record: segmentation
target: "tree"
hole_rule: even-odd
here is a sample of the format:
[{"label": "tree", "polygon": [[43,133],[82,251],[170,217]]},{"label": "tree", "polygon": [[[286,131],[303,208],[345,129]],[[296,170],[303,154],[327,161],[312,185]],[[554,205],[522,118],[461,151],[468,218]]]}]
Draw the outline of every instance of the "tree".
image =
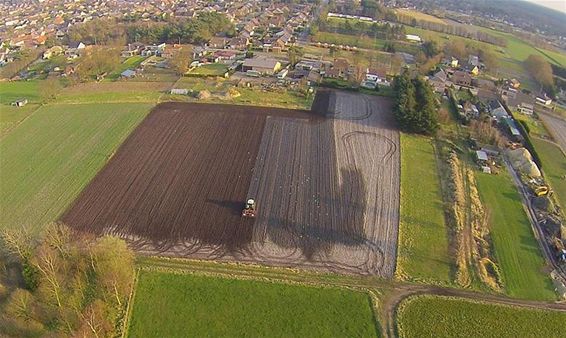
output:
[{"label": "tree", "polygon": [[492,51],[484,48],[485,49],[480,49],[478,50],[478,54],[480,58],[488,70],[497,71],[498,66],[499,62],[497,55]]},{"label": "tree", "polygon": [[189,63],[191,59],[191,52],[187,46],[183,46],[178,52],[177,51],[169,61],[170,66],[176,73],[176,74],[181,76],[187,73],[189,67]]},{"label": "tree", "polygon": [[452,56],[461,60],[465,59],[468,55],[467,49],[465,44],[462,40],[458,39],[451,41],[445,45],[445,54]]},{"label": "tree", "polygon": [[288,48],[287,54],[290,64],[293,66],[298,63],[300,59],[304,54],[303,48],[295,46],[292,46]]},{"label": "tree", "polygon": [[[133,263],[134,255],[121,239],[107,236],[93,241],[77,236],[67,227],[61,224],[49,224],[39,241],[29,241],[29,248],[21,242],[27,236],[16,233],[8,233],[2,236],[4,244],[9,250],[3,254],[9,254],[21,260],[26,259],[37,270],[38,286],[36,290],[10,289],[8,295],[2,297],[8,301],[0,302],[0,336],[92,336],[107,337],[116,335],[114,324],[123,312],[124,307],[131,290],[134,271]],[[17,276],[7,283],[16,286],[21,284]],[[7,276],[0,276],[2,282]]]},{"label": "tree", "polygon": [[406,71],[395,78],[393,87],[395,94],[395,100],[394,113],[397,121],[402,130],[413,133],[428,134],[434,134],[438,128],[438,120],[436,103],[433,91],[429,84],[422,78],[411,79],[408,72]]},{"label": "tree", "polygon": [[529,73],[543,88],[548,89],[554,86],[553,74],[552,69],[550,65],[542,56],[538,55],[531,55],[526,59],[525,64],[526,68]]},{"label": "tree", "polygon": [[53,101],[59,93],[63,87],[59,79],[50,77],[46,80],[40,83],[40,88],[39,92],[43,102]]},{"label": "tree", "polygon": [[439,53],[438,47],[436,42],[434,41],[427,41],[423,43],[422,48],[423,51],[428,58],[430,58],[434,56]]}]

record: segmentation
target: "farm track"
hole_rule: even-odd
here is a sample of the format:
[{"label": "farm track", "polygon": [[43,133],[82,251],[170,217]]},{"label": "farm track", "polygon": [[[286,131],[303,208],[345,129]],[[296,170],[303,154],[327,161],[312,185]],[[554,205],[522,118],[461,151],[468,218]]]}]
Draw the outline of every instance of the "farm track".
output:
[{"label": "farm track", "polygon": [[[108,164],[95,178],[60,220],[77,229],[98,235],[111,234],[125,238],[140,253],[219,260],[252,262],[292,267],[307,266],[320,270],[391,277],[395,268],[399,215],[399,136],[393,125],[390,102],[381,98],[339,92],[316,103],[322,111],[317,114],[304,111],[238,106],[166,103],[158,105],[127,140]],[[240,212],[247,197],[254,197],[258,204],[257,219],[241,218]]]}]

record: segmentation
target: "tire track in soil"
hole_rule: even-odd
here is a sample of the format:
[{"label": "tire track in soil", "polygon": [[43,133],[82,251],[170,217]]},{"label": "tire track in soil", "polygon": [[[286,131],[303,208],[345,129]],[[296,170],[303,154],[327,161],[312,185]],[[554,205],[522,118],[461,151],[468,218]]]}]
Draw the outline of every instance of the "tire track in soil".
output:
[{"label": "tire track in soil", "polygon": [[[399,204],[399,134],[393,129],[391,106],[387,99],[337,92],[327,104],[334,112],[325,111],[327,118],[305,111],[272,108],[186,103],[160,103],[127,139],[107,165],[98,174],[60,219],[74,228],[97,235],[109,233],[125,238],[138,252],[194,258],[265,263],[286,266],[303,266],[345,273],[374,274],[391,278],[395,267]],[[241,219],[240,212],[247,197],[255,197],[258,204],[258,218]]]}]

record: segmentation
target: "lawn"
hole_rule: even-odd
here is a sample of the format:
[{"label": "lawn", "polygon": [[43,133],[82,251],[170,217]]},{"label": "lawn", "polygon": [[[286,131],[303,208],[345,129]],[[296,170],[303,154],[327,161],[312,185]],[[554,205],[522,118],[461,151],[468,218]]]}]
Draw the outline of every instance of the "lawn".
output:
[{"label": "lawn", "polygon": [[566,320],[566,313],[557,311],[532,309],[484,303],[455,298],[436,296],[416,296],[402,302],[397,312],[398,330],[400,337],[467,337],[471,336],[476,337],[554,337],[563,336]]},{"label": "lawn", "polygon": [[108,75],[107,79],[110,80],[115,80],[119,78],[121,73],[128,69],[132,69],[133,70],[137,68],[137,67],[147,58],[139,55],[136,55],[125,59],[115,71]]},{"label": "lawn", "polygon": [[379,332],[372,309],[369,295],[363,292],[334,288],[322,288],[254,281],[217,278],[164,272],[142,270],[137,284],[129,321],[128,337],[184,337],[188,336],[204,337],[376,337]]},{"label": "lawn", "polygon": [[437,175],[436,161],[433,146],[430,139],[423,137],[401,134],[401,197],[399,242],[397,268],[397,274],[400,278],[418,281],[447,284],[452,280],[450,274],[452,261],[448,249],[448,230],[445,223],[439,179]]},{"label": "lawn", "polygon": [[536,150],[540,157],[542,162],[545,178],[549,181],[552,188],[556,195],[562,209],[565,210],[566,202],[566,180],[561,178],[566,174],[566,158],[559,147],[552,143],[535,137],[531,138]]},{"label": "lawn", "polygon": [[493,175],[477,173],[477,180],[480,196],[490,218],[491,230],[491,235],[495,252],[495,257],[500,268],[504,286],[506,293],[513,297],[529,299],[552,300],[556,299],[552,284],[547,274],[543,271],[545,263],[534,235],[528,218],[524,210],[519,193],[510,176],[506,170],[502,170],[498,175]]},{"label": "lawn", "polygon": [[198,67],[189,72],[189,74],[191,74],[203,76],[224,76],[224,74],[228,71],[228,67],[226,65],[218,63],[215,63],[211,64],[207,64],[200,67]]},{"label": "lawn", "polygon": [[111,156],[120,144],[148,112],[152,105],[144,104],[106,104],[64,105],[45,105],[0,140],[0,183],[0,228],[29,227],[34,230],[40,229],[45,223],[56,220]]}]

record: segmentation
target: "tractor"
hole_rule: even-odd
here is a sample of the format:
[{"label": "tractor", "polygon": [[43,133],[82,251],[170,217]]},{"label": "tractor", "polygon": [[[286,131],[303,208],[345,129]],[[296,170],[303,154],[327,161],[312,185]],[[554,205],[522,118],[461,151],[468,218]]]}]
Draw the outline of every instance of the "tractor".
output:
[{"label": "tractor", "polygon": [[254,199],[250,198],[248,198],[244,208],[242,211],[242,217],[247,217],[254,218],[256,214],[256,204]]}]

